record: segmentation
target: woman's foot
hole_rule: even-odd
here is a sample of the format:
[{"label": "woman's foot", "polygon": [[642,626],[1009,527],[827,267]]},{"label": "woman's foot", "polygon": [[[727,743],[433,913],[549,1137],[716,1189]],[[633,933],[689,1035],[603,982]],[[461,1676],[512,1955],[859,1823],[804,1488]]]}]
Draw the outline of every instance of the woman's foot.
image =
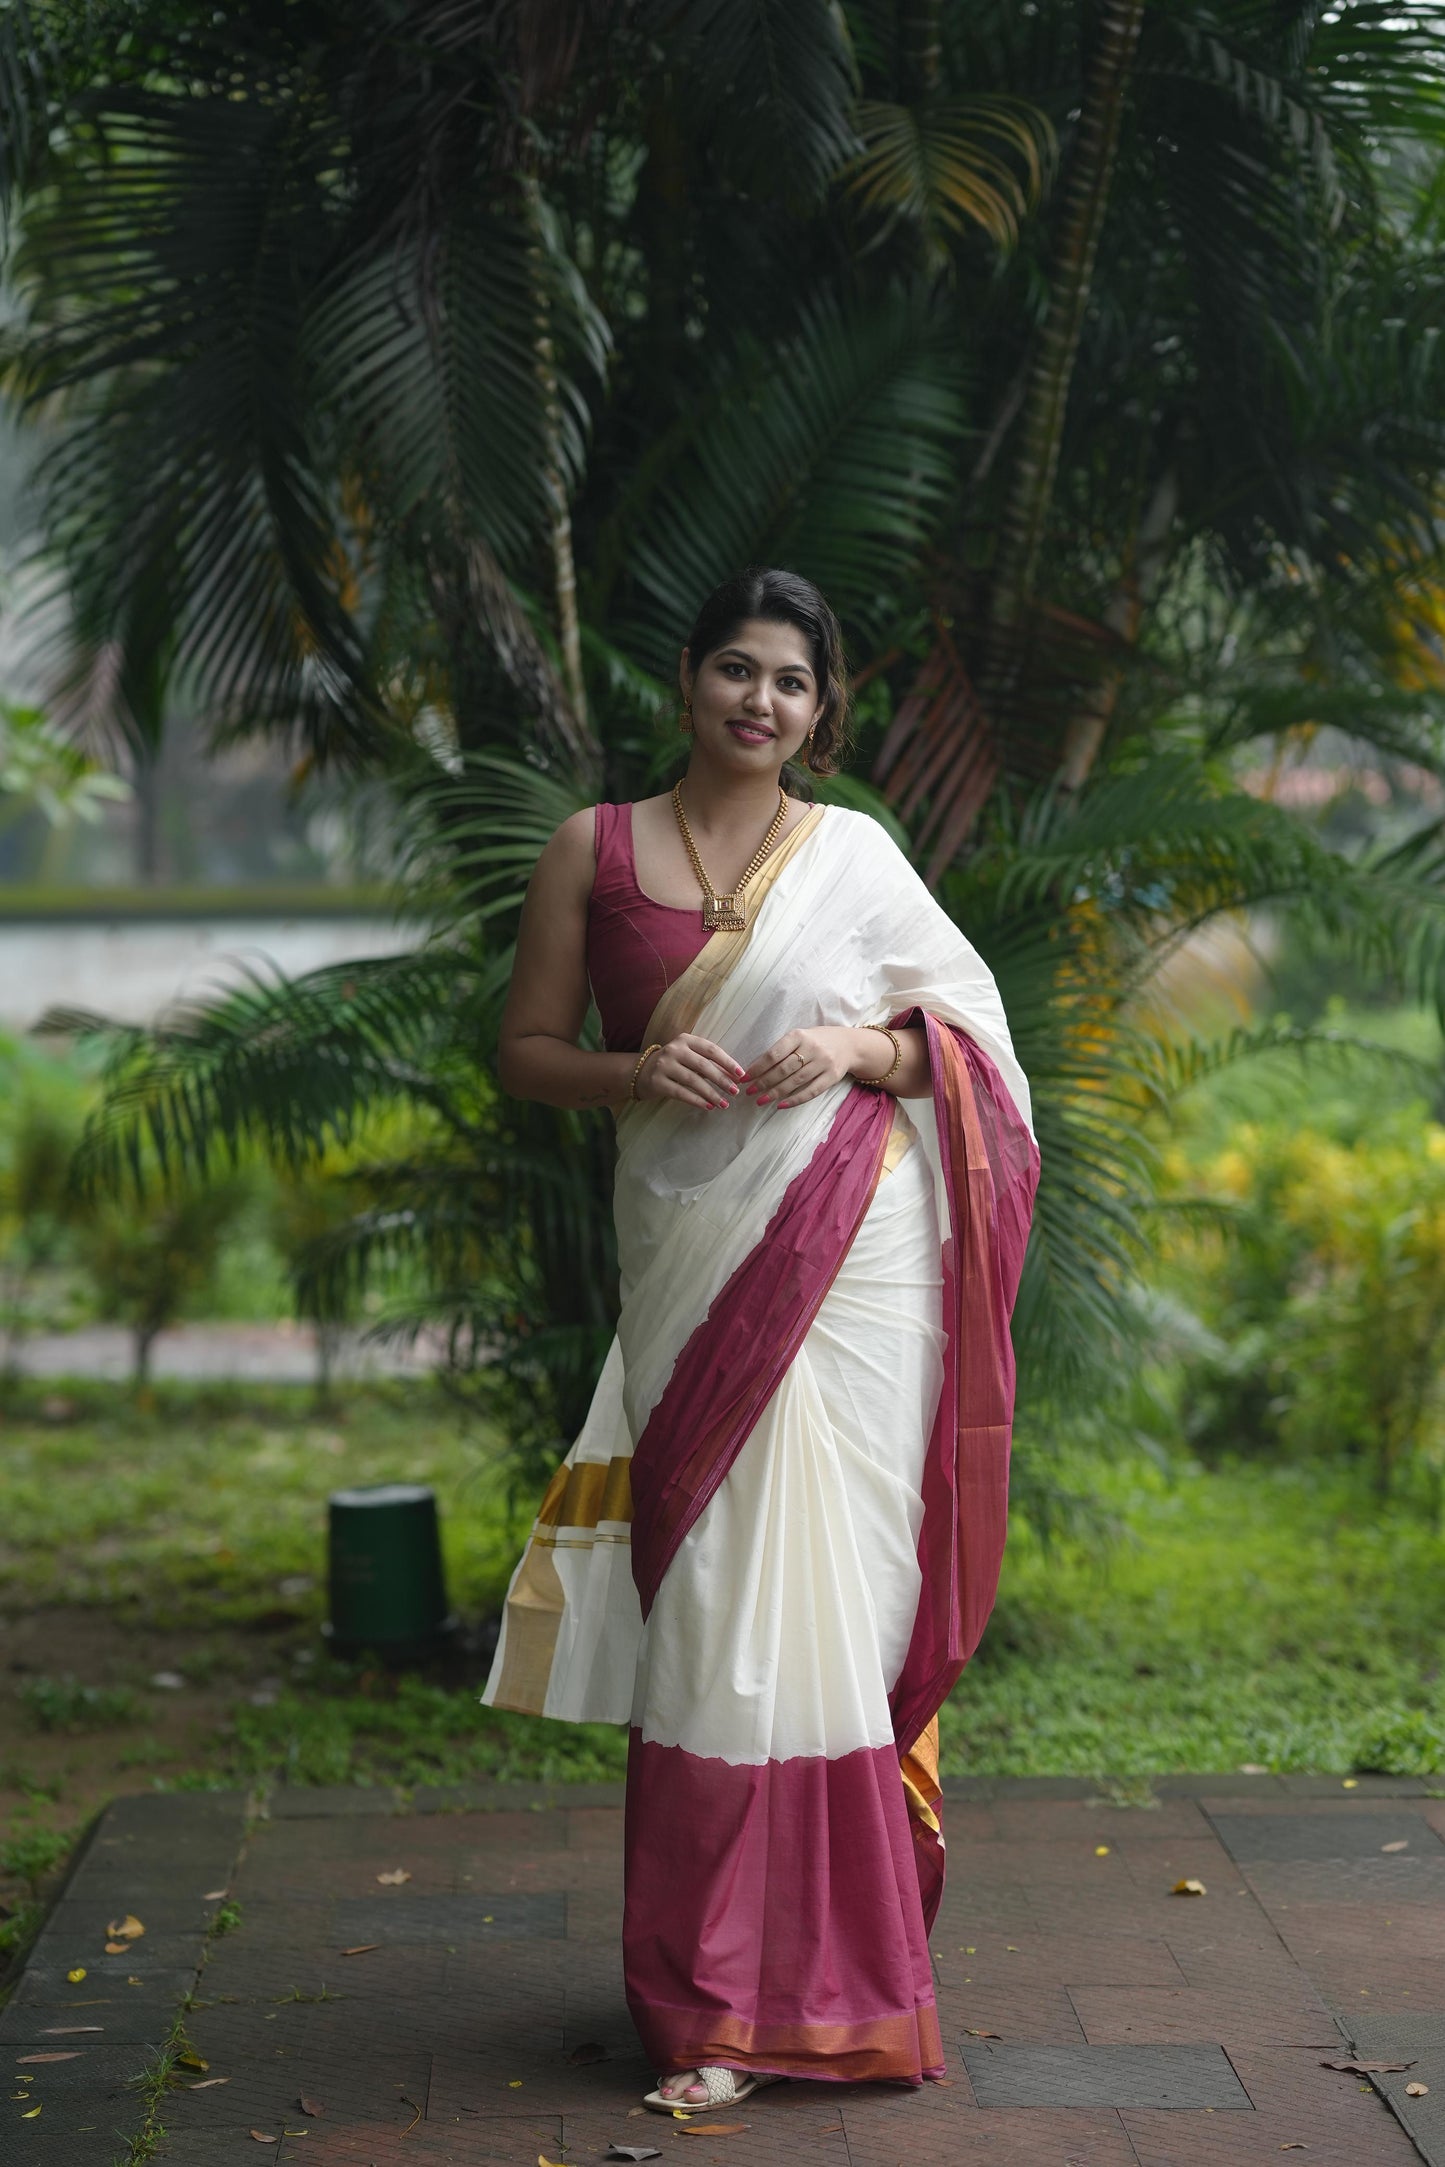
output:
[{"label": "woman's foot", "polygon": [[723,2067],[705,2065],[660,2079],[656,2090],[645,2096],[644,2103],[656,2111],[698,2113],[739,2104],[762,2087],[783,2081],[778,2075],[747,2072],[738,2073]]},{"label": "woman's foot", "polygon": [[709,2097],[706,2085],[697,2070],[691,2070],[660,2080],[657,2088],[662,2096],[681,2105],[692,2103],[703,2104]]}]

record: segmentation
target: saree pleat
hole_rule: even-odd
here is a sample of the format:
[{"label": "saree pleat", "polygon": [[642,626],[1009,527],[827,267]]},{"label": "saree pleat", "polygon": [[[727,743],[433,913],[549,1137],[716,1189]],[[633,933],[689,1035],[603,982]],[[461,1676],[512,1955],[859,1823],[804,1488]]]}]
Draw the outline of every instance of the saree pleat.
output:
[{"label": "saree pleat", "polygon": [[549,1490],[510,1592],[487,1701],[558,1715],[629,1722],[623,1975],[633,2019],[659,2072],[708,2064],[815,2077],[919,2082],[943,2068],[927,1939],[944,1880],[935,1714],[981,1635],[996,1589],[1005,1525],[1014,1368],[1008,1330],[1038,1169],[1026,1095],[991,976],[875,822],[835,806],[813,811],[776,855],[746,930],[715,934],[654,1010],[648,1040],[695,1029],[746,1061],[799,1022],[921,1021],[928,1035],[932,1096],[906,1104],[844,1084],[790,1109],[738,1102],[717,1118],[659,1099],[622,1110],[616,1195],[623,1310],[586,1426]]}]

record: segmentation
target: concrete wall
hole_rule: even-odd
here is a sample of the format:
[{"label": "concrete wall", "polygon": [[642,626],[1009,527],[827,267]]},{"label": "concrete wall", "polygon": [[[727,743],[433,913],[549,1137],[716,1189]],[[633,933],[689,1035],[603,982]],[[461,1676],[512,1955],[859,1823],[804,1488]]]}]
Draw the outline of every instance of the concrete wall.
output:
[{"label": "concrete wall", "polygon": [[181,920],[0,921],[0,1026],[13,1031],[27,1030],[50,1005],[87,1007],[124,1022],[146,1022],[179,996],[196,997],[235,980],[238,958],[259,969],[269,962],[291,977],[327,964],[397,953],[416,944],[417,932],[384,917],[324,918],[239,915],[220,919]]}]

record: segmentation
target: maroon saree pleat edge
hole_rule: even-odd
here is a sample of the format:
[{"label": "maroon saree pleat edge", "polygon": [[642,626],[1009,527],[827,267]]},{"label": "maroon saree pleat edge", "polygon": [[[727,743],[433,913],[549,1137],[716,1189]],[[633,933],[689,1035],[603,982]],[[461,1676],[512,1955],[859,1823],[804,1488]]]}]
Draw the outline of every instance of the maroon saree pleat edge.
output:
[{"label": "maroon saree pleat edge", "polygon": [[[923,1587],[909,1651],[891,1697],[896,1743],[903,1758],[936,1715],[980,1641],[995,1601],[1007,1530],[1008,1486],[1015,1384],[1010,1318],[1021,1277],[1040,1165],[1037,1146],[992,1060],[962,1031],[915,1009],[889,1020],[898,1028],[921,1019],[926,1029],[939,1142],[950,1220],[943,1244],[944,1378],[923,1471],[924,1518],[918,1545]],[[913,1830],[927,1927],[931,1931],[944,1888],[944,1848],[936,1785],[924,1811],[913,1810]]]},{"label": "maroon saree pleat edge", "polygon": [[680,1544],[721,1484],[792,1361],[839,1270],[876,1190],[893,1117],[892,1097],[860,1088],[850,1091],[808,1163],[788,1186],[759,1244],[730,1277],[683,1348],[637,1443],[631,1463],[633,1496],[632,1567],[645,1619]]}]

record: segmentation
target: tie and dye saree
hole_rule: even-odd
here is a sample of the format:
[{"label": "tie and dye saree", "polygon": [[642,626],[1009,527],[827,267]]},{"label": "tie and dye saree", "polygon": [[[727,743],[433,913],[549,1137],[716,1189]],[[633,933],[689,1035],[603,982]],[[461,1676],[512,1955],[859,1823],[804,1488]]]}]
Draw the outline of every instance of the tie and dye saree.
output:
[{"label": "tie and dye saree", "polygon": [[1027,1097],[992,976],[879,824],[863,813],[813,806],[755,876],[748,927],[716,933],[657,1002],[645,1042],[696,1031],[747,1064],[792,1027],[887,1022],[926,1028],[932,1095],[906,1101],[845,1082],[796,1107],[760,1106],[741,1093],[719,1121],[667,1098],[627,1103],[619,1113],[615,1205],[621,1280],[619,1324],[582,1432],[551,1483],[510,1588],[486,1702],[560,1718],[629,1722],[623,1959],[629,2009],[659,2073],[707,2065],[819,2078],[918,2081],[943,2069],[927,1938],[944,1880],[936,1713],[978,1642],[994,1600],[1004,1541],[1014,1371],[1009,1329],[1038,1171]]}]

